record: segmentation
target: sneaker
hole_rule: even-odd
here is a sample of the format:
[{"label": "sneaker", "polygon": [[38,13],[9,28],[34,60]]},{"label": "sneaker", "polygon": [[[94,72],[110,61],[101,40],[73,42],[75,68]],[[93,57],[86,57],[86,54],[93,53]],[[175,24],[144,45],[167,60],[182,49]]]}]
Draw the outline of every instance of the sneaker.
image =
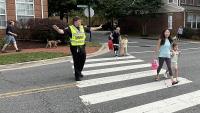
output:
[{"label": "sneaker", "polygon": [[17,52],[21,52],[21,50],[19,49],[17,50],[15,51]]},{"label": "sneaker", "polygon": [[172,85],[178,84],[178,81],[174,82],[176,81],[172,82]]},{"label": "sneaker", "polygon": [[3,53],[9,53],[6,51],[0,51]]},{"label": "sneaker", "polygon": [[75,78],[76,81],[81,81],[81,78],[77,77],[79,78]]}]

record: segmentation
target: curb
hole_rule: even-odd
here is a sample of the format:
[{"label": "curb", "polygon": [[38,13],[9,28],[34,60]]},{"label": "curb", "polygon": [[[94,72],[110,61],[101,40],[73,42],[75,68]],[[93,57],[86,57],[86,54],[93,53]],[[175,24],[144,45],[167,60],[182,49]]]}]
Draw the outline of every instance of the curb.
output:
[{"label": "curb", "polygon": [[[12,64],[4,65],[0,65],[0,71],[3,71],[14,70],[28,68],[40,66],[54,64],[65,62],[72,60],[72,57],[70,56],[65,56],[67,57],[62,57],[50,59],[44,60],[35,61],[20,63]],[[107,53],[108,51],[108,49],[106,43],[103,43],[100,49],[97,51],[93,53],[87,54],[87,58],[89,58],[103,54]]]}]

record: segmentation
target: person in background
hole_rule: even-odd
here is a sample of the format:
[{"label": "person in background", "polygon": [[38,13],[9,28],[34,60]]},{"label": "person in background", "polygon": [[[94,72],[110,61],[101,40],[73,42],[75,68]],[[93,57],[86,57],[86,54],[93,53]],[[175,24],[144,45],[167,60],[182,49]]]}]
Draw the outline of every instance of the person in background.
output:
[{"label": "person in background", "polygon": [[177,38],[178,36],[177,40],[180,40],[182,38],[183,32],[183,27],[181,25],[178,29],[177,34]]},{"label": "person in background", "polygon": [[116,57],[119,56],[119,40],[121,39],[120,32],[120,27],[117,27],[110,35],[111,39],[112,38],[114,49],[114,53]]},{"label": "person in background", "polygon": [[15,33],[14,32],[14,28],[15,22],[11,20],[11,22],[10,20],[6,29],[6,32],[5,43],[2,49],[1,50],[2,53],[6,53],[5,48],[6,50],[6,48],[11,42],[13,44],[16,51],[16,52],[20,52],[22,50],[18,49],[17,44],[15,38],[15,37],[19,36]]},{"label": "person in background", "polygon": [[127,49],[128,43],[128,35],[124,35],[123,37],[122,35],[122,38],[120,42],[121,42],[120,45],[120,54],[123,56],[128,55]]}]

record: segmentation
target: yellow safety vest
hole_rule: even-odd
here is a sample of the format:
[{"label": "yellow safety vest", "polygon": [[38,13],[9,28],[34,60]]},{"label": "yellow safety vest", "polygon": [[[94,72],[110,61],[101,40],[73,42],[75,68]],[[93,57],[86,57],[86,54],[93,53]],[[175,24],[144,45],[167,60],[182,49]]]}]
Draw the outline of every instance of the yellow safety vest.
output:
[{"label": "yellow safety vest", "polygon": [[74,25],[70,25],[72,26],[69,26],[72,34],[72,37],[70,39],[72,47],[73,46],[78,46],[86,44],[85,43],[86,36],[85,33],[84,28],[81,24],[80,29],[79,31]]}]

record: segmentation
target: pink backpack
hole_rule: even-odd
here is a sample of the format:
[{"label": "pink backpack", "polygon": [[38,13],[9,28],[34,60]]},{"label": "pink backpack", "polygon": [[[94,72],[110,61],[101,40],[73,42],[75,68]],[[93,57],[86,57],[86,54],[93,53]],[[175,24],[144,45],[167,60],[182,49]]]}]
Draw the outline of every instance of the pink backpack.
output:
[{"label": "pink backpack", "polygon": [[159,65],[157,59],[153,59],[151,63],[151,69],[153,70],[157,70],[157,69]]}]

